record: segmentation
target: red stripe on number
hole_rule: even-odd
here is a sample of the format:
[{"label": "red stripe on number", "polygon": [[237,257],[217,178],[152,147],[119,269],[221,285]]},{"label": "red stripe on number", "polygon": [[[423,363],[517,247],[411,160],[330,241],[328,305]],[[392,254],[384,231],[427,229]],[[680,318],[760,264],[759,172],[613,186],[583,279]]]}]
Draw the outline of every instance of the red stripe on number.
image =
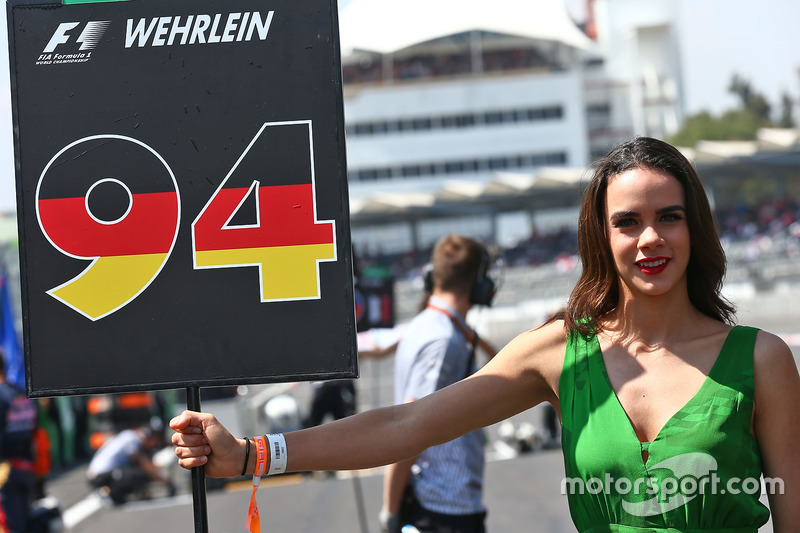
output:
[{"label": "red stripe on number", "polygon": [[333,226],[331,222],[315,223],[313,189],[311,184],[299,184],[301,185],[259,186],[259,200],[260,222],[259,227],[234,227],[223,228],[250,189],[242,188],[221,189],[213,199],[195,225],[195,249],[199,251],[222,250],[333,243]]},{"label": "red stripe on number", "polygon": [[42,199],[38,200],[38,209],[43,230],[56,246],[69,254],[86,258],[143,254],[168,253],[174,240],[177,228],[179,208],[177,194],[172,192],[134,194],[131,210],[122,221],[112,224],[102,224],[91,218],[86,210],[84,198]]}]

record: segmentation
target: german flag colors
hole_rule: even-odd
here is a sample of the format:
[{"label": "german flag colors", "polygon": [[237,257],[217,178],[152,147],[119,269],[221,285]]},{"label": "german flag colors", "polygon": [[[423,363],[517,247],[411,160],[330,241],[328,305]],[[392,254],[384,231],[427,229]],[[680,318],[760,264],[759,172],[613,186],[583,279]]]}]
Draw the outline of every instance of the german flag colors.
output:
[{"label": "german flag colors", "polygon": [[319,262],[336,260],[334,221],[318,221],[316,217],[313,169],[313,149],[310,121],[265,124],[194,222],[192,231],[195,268],[218,268],[258,266],[261,301],[320,299]]},{"label": "german flag colors", "polygon": [[[157,154],[138,141],[120,137],[103,136],[84,139],[69,146],[53,158],[40,179],[37,192],[37,214],[41,229],[53,246],[69,257],[93,261],[81,274],[50,290],[49,294],[92,320],[97,320],[121,308],[141,293],[158,274],[169,257],[176,238],[180,215],[179,194],[170,170]],[[97,157],[120,165],[107,173],[119,177],[94,180],[95,173],[85,171]],[[135,180],[128,174],[133,158],[140,169],[144,165],[150,178],[143,181],[139,175]],[[128,185],[137,181],[136,192]]]},{"label": "german flag colors", "polygon": [[[63,149],[47,165],[37,185],[36,208],[41,229],[53,246],[67,256],[92,261],[83,272],[47,293],[94,321],[121,309],[145,290],[160,272],[173,250],[180,222],[180,200],[176,181],[166,162],[153,150],[135,139],[108,135],[81,139]],[[336,260],[335,221],[319,221],[316,214],[313,149],[311,121],[264,124],[192,224],[192,248],[195,269],[257,266],[262,302],[320,298],[319,262]],[[102,177],[98,177],[97,169],[103,169]]]}]

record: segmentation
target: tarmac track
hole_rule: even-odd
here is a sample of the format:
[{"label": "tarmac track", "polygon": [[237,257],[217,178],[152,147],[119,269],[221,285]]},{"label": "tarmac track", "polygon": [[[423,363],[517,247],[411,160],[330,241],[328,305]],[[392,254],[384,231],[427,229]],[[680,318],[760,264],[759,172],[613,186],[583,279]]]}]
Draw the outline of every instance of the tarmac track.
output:
[{"label": "tarmac track", "polygon": [[[359,473],[357,477],[349,477],[349,473],[325,479],[291,475],[263,480],[257,495],[263,530],[278,533],[322,532],[327,533],[378,533],[377,514],[380,507],[382,488],[381,469]],[[561,452],[556,449],[521,455],[514,459],[491,461],[486,467],[486,502],[489,512],[487,522],[490,531],[507,533],[552,532],[556,533],[574,531],[568,512],[566,498],[559,493],[563,467]],[[100,506],[88,517],[72,525],[67,531],[75,533],[125,533],[194,531],[192,495],[184,494],[176,497],[129,503],[121,507],[111,508]],[[226,489],[207,492],[208,518],[208,533],[243,532],[251,485],[244,481],[228,485]],[[366,524],[366,529],[362,529],[362,518]]]}]

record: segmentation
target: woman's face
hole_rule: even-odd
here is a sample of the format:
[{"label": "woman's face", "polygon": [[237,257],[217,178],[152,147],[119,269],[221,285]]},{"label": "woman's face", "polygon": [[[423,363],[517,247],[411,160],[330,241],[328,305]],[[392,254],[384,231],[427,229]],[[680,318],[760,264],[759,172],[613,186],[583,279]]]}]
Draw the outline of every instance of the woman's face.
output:
[{"label": "woman's face", "polygon": [[656,296],[667,293],[676,287],[686,287],[686,269],[690,258],[691,244],[685,209],[685,196],[683,188],[679,181],[667,172],[646,168],[635,168],[611,177],[607,186],[605,203],[606,233],[623,294],[634,295],[638,293]]}]

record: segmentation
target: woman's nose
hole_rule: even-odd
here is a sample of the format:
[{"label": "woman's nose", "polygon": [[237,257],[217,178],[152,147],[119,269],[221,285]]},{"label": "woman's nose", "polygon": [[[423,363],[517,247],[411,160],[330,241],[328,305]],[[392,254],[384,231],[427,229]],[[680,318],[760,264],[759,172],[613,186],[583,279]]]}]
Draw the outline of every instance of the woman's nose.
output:
[{"label": "woman's nose", "polygon": [[639,243],[640,247],[652,247],[663,243],[663,240],[659,232],[651,225],[646,225],[643,229],[639,239]]}]

